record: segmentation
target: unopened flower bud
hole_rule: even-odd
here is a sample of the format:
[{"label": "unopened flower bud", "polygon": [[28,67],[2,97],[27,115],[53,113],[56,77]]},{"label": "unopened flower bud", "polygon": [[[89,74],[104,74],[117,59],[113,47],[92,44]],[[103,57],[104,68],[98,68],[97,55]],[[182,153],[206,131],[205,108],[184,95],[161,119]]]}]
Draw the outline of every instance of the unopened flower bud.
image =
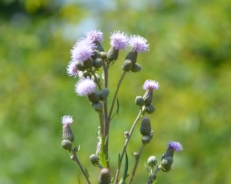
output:
[{"label": "unopened flower bud", "polygon": [[93,64],[93,60],[90,58],[89,58],[83,62],[83,66],[86,68],[91,68]]},{"label": "unopened flower bud", "polygon": [[145,106],[145,112],[149,114],[151,114],[155,111],[155,107],[151,104],[149,104]]},{"label": "unopened flower bud", "polygon": [[129,137],[129,133],[130,132],[126,131],[124,133],[125,138],[128,138]]},{"label": "unopened flower bud", "polygon": [[74,140],[74,136],[71,129],[70,125],[64,125],[62,130],[63,136],[62,135],[64,141],[65,140],[70,140],[72,143]]},{"label": "unopened flower bud", "polygon": [[157,162],[157,160],[155,156],[150,156],[147,161],[147,164],[152,168],[156,166]]},{"label": "unopened flower bud", "polygon": [[71,150],[72,146],[72,142],[69,140],[63,140],[61,143],[62,147],[66,150]]},{"label": "unopened flower bud", "polygon": [[145,145],[149,143],[151,141],[152,137],[153,136],[148,135],[144,135],[142,138],[142,143]]},{"label": "unopened flower bud", "polygon": [[76,66],[79,71],[83,71],[87,68],[86,67],[85,68],[82,62],[77,62]]},{"label": "unopened flower bud", "polygon": [[96,50],[98,50],[100,52],[104,51],[104,50],[100,42],[96,41],[94,43],[96,46]]},{"label": "unopened flower bud", "polygon": [[135,52],[131,51],[127,54],[126,59],[127,60],[128,59],[132,61],[133,64],[135,64],[137,59],[137,53],[138,52],[134,51]]},{"label": "unopened flower bud", "polygon": [[153,103],[152,102],[153,94],[153,90],[151,89],[147,89],[143,97],[146,105]]},{"label": "unopened flower bud", "polygon": [[138,159],[139,155],[139,153],[135,152],[133,152],[133,157],[134,155],[135,159]]},{"label": "unopened flower bud", "polygon": [[63,125],[62,130],[62,134],[63,140],[70,140],[72,143],[74,140],[74,136],[71,129],[70,125],[73,121],[72,117],[68,115],[64,116],[62,118],[62,123]]},{"label": "unopened flower bud", "polygon": [[91,163],[95,166],[98,166],[99,164],[99,159],[97,155],[96,154],[92,154],[89,159],[90,159]]},{"label": "unopened flower bud", "polygon": [[108,168],[104,168],[102,169],[101,169],[98,180],[98,184],[110,184],[110,173]]},{"label": "unopened flower bud", "polygon": [[100,68],[102,66],[103,62],[104,61],[100,58],[96,58],[93,62],[93,66],[96,68]]},{"label": "unopened flower bud", "polygon": [[146,135],[150,135],[151,130],[151,126],[150,119],[148,117],[144,117],[142,120],[140,128],[140,132],[143,136]]},{"label": "unopened flower bud", "polygon": [[109,51],[107,53],[107,58],[109,62],[114,61],[115,61],[119,58],[118,57],[119,50],[114,48],[115,47],[111,47]]},{"label": "unopened flower bud", "polygon": [[167,172],[169,172],[171,170],[171,166],[173,162],[173,157],[165,157],[165,158],[161,160],[161,163],[162,171]]},{"label": "unopened flower bud", "polygon": [[106,59],[107,57],[107,53],[105,52],[100,52],[100,55],[102,59]]},{"label": "unopened flower bud", "polygon": [[137,96],[135,99],[135,104],[139,106],[143,106],[144,104],[144,100],[142,96]]},{"label": "unopened flower bud", "polygon": [[122,65],[122,69],[125,71],[130,71],[132,69],[133,65],[132,61],[130,59],[126,59],[123,63]]},{"label": "unopened flower bud", "polygon": [[101,102],[96,102],[98,103],[94,103],[93,106],[94,110],[98,112],[101,112],[103,108],[103,106]]},{"label": "unopened flower bud", "polygon": [[99,97],[97,93],[95,92],[93,92],[87,95],[87,96],[90,102],[95,103],[99,102]]},{"label": "unopened flower bud", "polygon": [[99,99],[103,101],[106,100],[107,96],[108,98],[109,92],[108,88],[105,88],[103,89],[98,93],[99,97]]},{"label": "unopened flower bud", "polygon": [[141,71],[142,67],[140,64],[136,63],[135,63],[132,68],[131,71],[133,72],[137,72]]}]

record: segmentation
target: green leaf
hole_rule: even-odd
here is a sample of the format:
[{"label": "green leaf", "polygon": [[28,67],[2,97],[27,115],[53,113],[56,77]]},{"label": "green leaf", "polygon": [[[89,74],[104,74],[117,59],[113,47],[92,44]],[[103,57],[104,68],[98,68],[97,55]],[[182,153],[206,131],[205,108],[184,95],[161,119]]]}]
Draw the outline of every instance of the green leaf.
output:
[{"label": "green leaf", "polygon": [[119,101],[117,97],[117,108],[115,114],[110,118],[112,119],[117,116],[118,116],[119,112]]},{"label": "green leaf", "polygon": [[119,183],[120,184],[126,184],[126,182],[125,181],[128,176],[129,176],[127,172],[128,172],[128,157],[126,152],[125,155],[126,156],[125,159],[125,163],[123,175]]},{"label": "green leaf", "polygon": [[86,177],[89,178],[89,174],[87,169],[85,168]]}]

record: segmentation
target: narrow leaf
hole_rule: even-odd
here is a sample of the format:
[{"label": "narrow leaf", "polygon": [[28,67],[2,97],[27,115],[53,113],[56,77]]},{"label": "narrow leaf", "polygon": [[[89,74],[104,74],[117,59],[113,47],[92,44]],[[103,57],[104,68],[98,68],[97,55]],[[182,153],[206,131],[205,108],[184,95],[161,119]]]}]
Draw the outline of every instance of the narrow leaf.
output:
[{"label": "narrow leaf", "polygon": [[117,116],[118,116],[119,112],[119,101],[117,97],[117,108],[115,114],[110,118],[112,119]]}]

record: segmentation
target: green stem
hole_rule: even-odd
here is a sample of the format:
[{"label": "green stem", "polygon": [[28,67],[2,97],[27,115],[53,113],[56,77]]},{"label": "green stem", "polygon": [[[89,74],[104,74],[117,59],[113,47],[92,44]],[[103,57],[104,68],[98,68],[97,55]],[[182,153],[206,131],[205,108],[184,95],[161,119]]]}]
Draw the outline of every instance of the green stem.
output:
[{"label": "green stem", "polygon": [[114,184],[118,183],[118,179],[121,165],[123,159],[124,153],[125,155],[126,149],[128,144],[134,129],[137,123],[140,119],[142,115],[142,111],[141,109],[133,124],[129,132],[129,136],[126,138],[125,142],[120,158],[118,167],[116,173],[115,177]]},{"label": "green stem", "polygon": [[[106,98],[103,103],[104,113],[104,122],[105,124],[104,129],[104,133],[103,135],[105,139],[104,149],[106,156],[106,166],[107,168],[111,167],[109,165],[109,154],[108,149],[109,133],[109,123],[107,107],[107,102],[108,104],[107,98]],[[109,79],[108,72],[108,67],[105,62],[103,62],[104,78],[104,87],[107,88],[108,88],[108,77]]]},{"label": "green stem", "polygon": [[128,184],[131,184],[134,178],[135,174],[139,161],[141,154],[145,146],[143,143],[138,154],[135,159],[136,159],[134,168],[133,169],[132,174],[130,178],[130,180]]},{"label": "green stem", "polygon": [[159,165],[153,174],[150,175],[146,184],[152,184],[153,180],[155,177],[157,173],[161,168],[161,165]]},{"label": "green stem", "polygon": [[108,118],[109,118],[109,124],[110,122],[110,121],[112,113],[114,107],[115,101],[117,97],[118,92],[123,79],[126,73],[126,71],[124,71],[119,80],[117,86],[115,93],[113,98],[111,107]]},{"label": "green stem", "polygon": [[88,184],[91,184],[86,173],[83,168],[77,156],[76,151],[72,150],[71,153],[72,151],[72,155],[71,159],[77,163],[81,170]]}]

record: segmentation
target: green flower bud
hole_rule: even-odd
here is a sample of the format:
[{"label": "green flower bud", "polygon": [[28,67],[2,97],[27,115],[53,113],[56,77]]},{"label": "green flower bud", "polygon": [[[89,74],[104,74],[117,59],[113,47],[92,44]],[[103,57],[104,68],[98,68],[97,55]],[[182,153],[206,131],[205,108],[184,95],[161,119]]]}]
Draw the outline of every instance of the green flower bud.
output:
[{"label": "green flower bud", "polygon": [[137,59],[137,52],[130,51],[127,55],[126,57],[126,61],[127,59],[132,61],[133,64],[135,64]]},{"label": "green flower bud", "polygon": [[146,105],[153,103],[152,102],[153,94],[153,90],[151,89],[147,89],[143,97]]},{"label": "green flower bud", "polygon": [[71,129],[70,124],[65,124],[67,125],[63,125],[62,130],[62,134],[63,140],[68,140],[72,142],[74,141],[74,136]]},{"label": "green flower bud", "polygon": [[122,67],[122,69],[125,71],[130,71],[132,69],[133,65],[132,61],[128,59],[127,59],[123,62]]},{"label": "green flower bud", "polygon": [[98,112],[102,112],[103,107],[102,103],[98,102],[96,103],[94,103],[93,106],[94,110]]},{"label": "green flower bud", "polygon": [[173,162],[173,157],[165,157],[165,158],[161,160],[161,163],[162,171],[167,172],[169,172],[171,170],[171,166]]},{"label": "green flower bud", "polygon": [[132,68],[131,71],[133,72],[137,72],[141,71],[142,68],[140,64],[136,63],[135,63]]},{"label": "green flower bud", "polygon": [[86,68],[89,68],[93,66],[93,60],[90,58],[88,59],[83,62],[83,66]]},{"label": "green flower bud", "polygon": [[145,135],[142,137],[142,143],[145,145],[149,143],[151,141],[152,137],[153,136]]},{"label": "green flower bud", "polygon": [[109,62],[114,61],[115,61],[119,58],[118,57],[119,50],[114,48],[115,47],[111,47],[109,51],[107,53],[107,58]]},{"label": "green flower bud", "polygon": [[157,160],[155,156],[150,156],[147,161],[147,164],[152,168],[156,166],[157,162]]},{"label": "green flower bud", "polygon": [[96,58],[93,62],[93,66],[96,68],[100,68],[102,66],[103,62],[104,61],[100,58]]},{"label": "green flower bud", "polygon": [[99,166],[99,159],[97,155],[96,154],[92,154],[89,159],[90,159],[91,163],[95,166]]},{"label": "green flower bud", "polygon": [[135,99],[135,104],[139,106],[143,106],[144,105],[144,101],[143,97],[139,96],[138,95]]},{"label": "green flower bud", "polygon": [[107,88],[102,89],[98,94],[99,96],[99,99],[103,101],[106,100],[107,96],[108,98],[109,93],[109,89]]},{"label": "green flower bud", "polygon": [[63,140],[61,143],[62,147],[66,150],[71,150],[72,148],[72,142],[69,140]]},{"label": "green flower bud", "polygon": [[102,59],[106,59],[107,57],[107,53],[105,52],[100,52],[100,56]]},{"label": "green flower bud", "polygon": [[92,93],[88,95],[87,96],[90,102],[95,103],[99,102],[99,97],[97,93]]},{"label": "green flower bud", "polygon": [[101,169],[98,180],[98,184],[110,184],[110,173],[108,168],[104,168],[102,169]]},{"label": "green flower bud", "polygon": [[162,155],[161,159],[163,159],[167,157],[173,157],[174,153],[174,150],[170,149],[166,149],[168,150]]},{"label": "green flower bud", "polygon": [[100,52],[104,51],[104,50],[100,42],[98,41],[94,41],[94,43],[96,46],[96,50]]},{"label": "green flower bud", "polygon": [[155,111],[155,107],[151,104],[149,104],[145,106],[145,112],[149,114],[151,114]]},{"label": "green flower bud", "polygon": [[151,130],[151,126],[150,119],[148,117],[144,117],[142,120],[140,128],[140,132],[143,136],[146,135],[150,135]]},{"label": "green flower bud", "polygon": [[79,61],[76,65],[77,69],[80,71],[84,71],[86,69],[83,64],[84,63],[79,63]]},{"label": "green flower bud", "polygon": [[126,131],[124,133],[125,138],[128,138],[129,137],[129,133],[130,132]]}]

